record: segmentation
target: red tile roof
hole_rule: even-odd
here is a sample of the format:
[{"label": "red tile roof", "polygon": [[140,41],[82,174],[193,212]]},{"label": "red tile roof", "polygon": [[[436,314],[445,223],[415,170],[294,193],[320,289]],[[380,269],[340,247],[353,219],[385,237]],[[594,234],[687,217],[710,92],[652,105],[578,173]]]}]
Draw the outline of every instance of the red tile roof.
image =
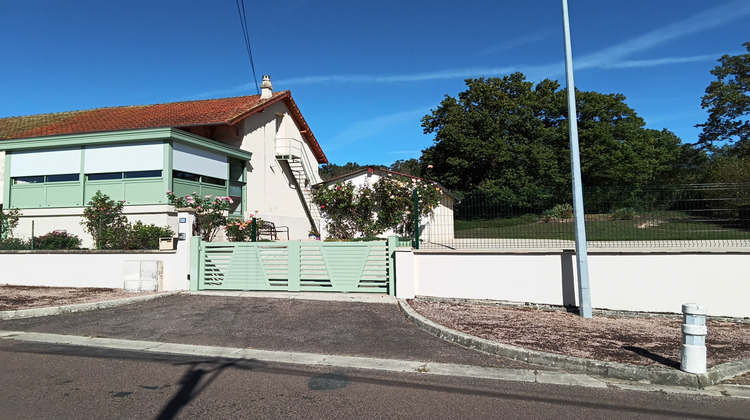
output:
[{"label": "red tile roof", "polygon": [[151,128],[184,127],[207,125],[233,125],[279,101],[284,102],[312,149],[319,163],[328,163],[325,155],[288,91],[274,92],[270,99],[261,99],[259,95],[147,105],[100,108],[87,110],[4,118],[0,118],[0,140],[111,131]]}]

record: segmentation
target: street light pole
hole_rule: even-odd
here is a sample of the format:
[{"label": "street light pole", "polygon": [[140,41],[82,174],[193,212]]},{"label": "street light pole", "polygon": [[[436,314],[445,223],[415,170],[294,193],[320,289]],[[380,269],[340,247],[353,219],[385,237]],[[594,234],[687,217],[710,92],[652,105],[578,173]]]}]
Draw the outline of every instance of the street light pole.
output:
[{"label": "street light pole", "polygon": [[568,110],[570,134],[570,145],[575,231],[575,242],[577,267],[580,315],[584,318],[592,318],[592,313],[589,282],[587,250],[584,210],[581,177],[581,172],[576,109],[570,33],[567,0],[562,0],[565,56],[566,79],[568,102]]}]

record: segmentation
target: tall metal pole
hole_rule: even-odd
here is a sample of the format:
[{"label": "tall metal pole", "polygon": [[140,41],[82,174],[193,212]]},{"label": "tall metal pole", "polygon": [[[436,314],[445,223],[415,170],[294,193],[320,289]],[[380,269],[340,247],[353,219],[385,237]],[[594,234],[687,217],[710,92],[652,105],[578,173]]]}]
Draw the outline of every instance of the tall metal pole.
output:
[{"label": "tall metal pole", "polygon": [[589,281],[586,235],[580,164],[576,106],[571,47],[567,0],[562,0],[565,53],[566,81],[568,97],[568,110],[570,133],[570,147],[575,229],[575,243],[576,251],[580,315],[584,318],[591,318],[592,314]]}]

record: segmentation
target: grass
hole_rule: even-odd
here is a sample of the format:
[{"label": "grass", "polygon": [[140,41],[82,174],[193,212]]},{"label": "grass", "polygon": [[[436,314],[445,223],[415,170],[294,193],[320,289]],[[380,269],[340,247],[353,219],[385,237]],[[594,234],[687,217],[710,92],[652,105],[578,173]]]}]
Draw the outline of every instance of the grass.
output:
[{"label": "grass", "polygon": [[[700,219],[681,212],[634,213],[631,220],[617,220],[613,215],[607,214],[586,215],[587,241],[645,241],[668,240],[717,240],[750,239],[750,230],[729,226],[725,221]],[[574,225],[572,219],[546,219],[538,215],[525,215],[517,217],[487,220],[455,221],[455,238],[489,238],[574,240]]]}]

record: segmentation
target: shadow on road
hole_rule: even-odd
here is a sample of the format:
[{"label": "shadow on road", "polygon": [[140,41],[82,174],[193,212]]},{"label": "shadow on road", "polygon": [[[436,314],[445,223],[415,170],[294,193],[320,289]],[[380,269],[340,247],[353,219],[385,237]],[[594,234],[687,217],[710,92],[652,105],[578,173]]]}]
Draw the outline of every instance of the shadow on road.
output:
[{"label": "shadow on road", "polygon": [[225,369],[230,368],[249,370],[258,369],[266,364],[254,360],[228,361],[207,360],[192,362],[178,363],[175,365],[189,365],[188,369],[179,381],[180,389],[165,406],[156,418],[158,420],[162,420],[173,419],[182,408],[186,406],[210,385],[214,381],[216,380]]},{"label": "shadow on road", "polygon": [[681,363],[671,359],[667,358],[640,347],[632,346],[622,346],[621,348],[632,352],[640,356],[648,358],[660,364],[670,367],[679,369]]}]

